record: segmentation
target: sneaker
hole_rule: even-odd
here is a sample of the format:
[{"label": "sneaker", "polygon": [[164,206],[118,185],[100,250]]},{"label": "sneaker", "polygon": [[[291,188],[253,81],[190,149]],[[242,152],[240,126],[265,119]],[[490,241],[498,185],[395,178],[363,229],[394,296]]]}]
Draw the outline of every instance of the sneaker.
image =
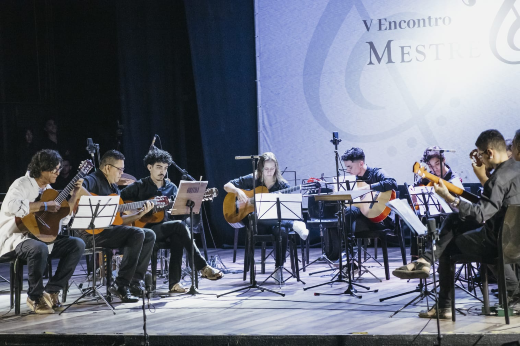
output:
[{"label": "sneaker", "polygon": [[185,288],[179,283],[176,283],[169,291],[169,293],[185,293],[189,290]]},{"label": "sneaker", "polygon": [[300,221],[294,221],[293,224],[293,229],[298,235],[299,233],[300,238],[305,241],[307,238],[309,234],[309,231],[306,226],[304,222]]},{"label": "sneaker", "polygon": [[404,266],[398,268],[393,271],[392,274],[397,277],[401,279],[427,279],[430,275],[430,270],[431,264],[427,262],[418,261],[414,261]]},{"label": "sneaker", "polygon": [[51,292],[53,293],[44,292],[43,295],[43,297],[49,306],[50,306],[54,309],[57,309],[62,308],[62,304],[59,299],[59,296],[60,292]]},{"label": "sneaker", "polygon": [[201,271],[201,276],[210,280],[217,280],[221,279],[224,275],[223,274],[220,270],[210,267],[212,266],[206,265]]},{"label": "sneaker", "polygon": [[108,289],[110,293],[116,296],[124,303],[134,303],[139,301],[139,298],[132,295],[128,286],[120,286],[115,283],[108,288]]},{"label": "sneaker", "polygon": [[[421,311],[418,316],[421,318],[437,318],[437,314],[436,309],[437,308],[433,307],[428,311]],[[439,319],[451,319],[452,317],[452,313],[451,308],[439,308]]]},{"label": "sneaker", "polygon": [[38,299],[33,300],[29,297],[27,297],[27,304],[31,310],[37,314],[53,314],[54,310],[52,308],[47,302],[43,295],[37,298]]}]

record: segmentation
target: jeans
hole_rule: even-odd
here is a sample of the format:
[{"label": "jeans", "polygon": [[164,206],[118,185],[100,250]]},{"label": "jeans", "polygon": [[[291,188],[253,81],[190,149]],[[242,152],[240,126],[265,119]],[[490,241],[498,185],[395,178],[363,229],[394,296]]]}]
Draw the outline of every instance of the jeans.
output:
[{"label": "jeans", "polygon": [[60,259],[58,266],[55,273],[48,281],[45,290],[50,293],[54,293],[66,288],[67,283],[72,275],[85,249],[85,243],[79,238],[59,235],[55,241],[51,252],[49,253],[47,245],[39,240],[31,239],[26,240],[19,244],[15,249],[17,256],[27,262],[29,288],[27,293],[31,300],[35,300],[42,295],[44,291],[43,280],[43,274],[47,265],[47,258],[56,258]]}]

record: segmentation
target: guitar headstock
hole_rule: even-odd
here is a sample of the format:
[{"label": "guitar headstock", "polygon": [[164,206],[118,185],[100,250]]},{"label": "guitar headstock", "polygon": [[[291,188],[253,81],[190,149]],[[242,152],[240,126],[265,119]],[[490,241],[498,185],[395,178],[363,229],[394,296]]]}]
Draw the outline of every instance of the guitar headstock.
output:
[{"label": "guitar headstock", "polygon": [[483,163],[482,162],[480,159],[478,152],[478,149],[474,149],[470,152],[469,156],[472,161],[472,162],[476,164],[476,166],[481,167]]},{"label": "guitar headstock", "polygon": [[203,197],[203,202],[207,201],[211,201],[218,196],[218,189],[216,188],[210,188],[206,190]]},{"label": "guitar headstock", "polygon": [[415,163],[413,166],[413,173],[414,173],[424,178],[426,174],[425,174],[427,171],[426,167],[422,166],[421,165],[419,162],[415,162]]},{"label": "guitar headstock", "polygon": [[169,198],[166,196],[158,196],[154,198],[154,203],[156,208],[162,208],[167,206],[170,202]]},{"label": "guitar headstock", "polygon": [[84,160],[84,162],[83,160],[79,166],[78,171],[78,172],[82,173],[86,175],[94,166],[91,160]]}]

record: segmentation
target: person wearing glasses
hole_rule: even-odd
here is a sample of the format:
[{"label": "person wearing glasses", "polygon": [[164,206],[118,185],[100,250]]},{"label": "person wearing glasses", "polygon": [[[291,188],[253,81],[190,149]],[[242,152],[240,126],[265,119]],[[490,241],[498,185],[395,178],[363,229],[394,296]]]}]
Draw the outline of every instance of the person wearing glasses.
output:
[{"label": "person wearing glasses", "polygon": [[[171,255],[169,269],[169,293],[184,293],[187,291],[181,283],[183,250],[186,249],[188,256],[191,256],[192,246],[194,249],[194,261],[196,270],[201,271],[202,277],[212,280],[217,280],[223,278],[223,273],[219,270],[209,266],[197,247],[192,240],[189,232],[185,224],[180,220],[170,220],[166,219],[158,223],[151,224],[149,223],[145,225],[155,232],[157,241],[170,243],[170,247]],[[168,152],[154,147],[153,149],[148,152],[143,161],[150,173],[148,177],[139,180],[131,184],[121,191],[121,198],[125,201],[137,201],[149,199],[158,196],[166,196],[172,200],[174,200],[177,194],[178,187],[166,177],[168,167],[173,161],[171,156]]]},{"label": "person wearing glasses", "polygon": [[[481,199],[478,203],[472,203],[452,195],[441,180],[439,184],[434,184],[435,192],[453,207],[459,209],[458,213],[451,214],[442,224],[440,228],[440,238],[435,247],[435,259],[439,260],[438,270],[440,287],[438,304],[439,311],[434,307],[428,311],[423,311],[418,316],[422,318],[435,318],[438,314],[441,319],[451,319],[452,315],[451,306],[451,285],[453,278],[451,271],[450,256],[458,253],[476,255],[493,258],[498,255],[497,243],[498,233],[503,223],[505,214],[508,206],[514,204],[520,204],[520,162],[508,159],[505,140],[501,133],[496,130],[486,130],[480,134],[475,144],[484,167],[483,170],[493,170],[489,178],[485,183]],[[432,251],[425,251],[422,257],[415,261],[394,271],[394,275],[402,279],[427,278],[433,261]],[[506,287],[511,304],[514,310],[520,308],[520,295],[517,278],[511,266],[505,266]],[[489,266],[494,271],[495,267]]]},{"label": "person wearing glasses", "polygon": [[[150,259],[155,241],[155,233],[147,228],[131,227],[131,223],[139,219],[151,210],[154,205],[150,202],[146,202],[142,209],[132,214],[122,215],[123,225],[115,226],[96,235],[96,246],[118,249],[123,247],[124,255],[117,277],[109,289],[111,293],[120,298],[122,302],[137,302],[142,295],[144,290],[142,284]],[[99,196],[120,195],[120,191],[117,184],[124,170],[124,155],[117,150],[109,150],[101,158],[99,169],[84,178],[83,186],[91,193]],[[88,247],[92,247],[92,235],[81,230],[77,233],[85,242]]]},{"label": "person wearing glasses", "polygon": [[[241,202],[245,203],[249,203],[249,197],[241,190],[251,190],[253,187],[253,182],[255,182],[255,187],[261,186],[265,186],[271,193],[291,187],[280,173],[278,161],[272,152],[266,152],[261,155],[258,161],[258,166],[254,178],[252,173],[248,175],[232,180],[224,185],[224,190],[229,193],[234,193]],[[282,236],[282,241],[281,258],[277,252],[275,255],[275,260],[277,268],[285,262],[285,257],[287,246],[287,231],[293,230],[300,235],[300,237],[305,241],[309,233],[305,224],[301,221],[294,221],[286,220],[281,223],[282,232],[279,231],[276,220],[258,220],[258,234],[274,234],[277,240]],[[275,274],[278,281],[282,278],[278,269]]]},{"label": "person wearing glasses", "polygon": [[[446,162],[444,155],[441,160],[440,147],[436,146],[428,147],[424,152],[421,161],[427,165],[429,169],[430,173],[447,181],[458,187],[463,189],[462,180],[450,167]],[[413,184],[416,186],[433,186],[432,182],[426,178],[418,178],[420,179]]]},{"label": "person wearing glasses", "polygon": [[[59,292],[67,288],[66,285],[73,273],[85,249],[85,243],[80,238],[59,235],[50,246],[29,234],[22,232],[18,229],[15,218],[22,218],[31,213],[42,211],[54,213],[60,209],[61,205],[54,201],[42,202],[37,200],[44,191],[51,188],[50,184],[54,183],[61,169],[62,159],[58,152],[50,149],[45,149],[36,153],[32,158],[25,176],[16,179],[10,187],[1,206],[0,215],[0,256],[10,257],[15,255],[27,262],[28,277],[27,304],[32,311],[38,314],[51,314],[62,305],[59,300]],[[44,287],[43,276],[49,258],[60,258],[59,263],[55,273]],[[69,200],[69,205],[75,205],[81,194],[83,180],[79,179],[76,183]],[[68,216],[62,221],[67,223]]]}]

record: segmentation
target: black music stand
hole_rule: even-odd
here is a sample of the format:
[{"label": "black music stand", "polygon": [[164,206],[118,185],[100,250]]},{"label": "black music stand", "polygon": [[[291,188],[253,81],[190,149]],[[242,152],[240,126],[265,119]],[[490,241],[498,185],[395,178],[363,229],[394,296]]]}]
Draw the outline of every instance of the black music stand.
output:
[{"label": "black music stand", "polygon": [[[285,297],[285,294],[281,292],[277,292],[273,290],[268,289],[259,285],[256,280],[256,276],[254,258],[254,244],[253,235],[257,233],[257,227],[256,194],[253,194],[253,198],[254,210],[249,216],[249,227],[246,227],[248,234],[248,238],[249,242],[245,245],[249,248],[248,254],[249,253],[250,277],[250,284],[247,286],[238,289],[232,290],[216,296],[218,298],[222,296],[241,291],[246,290],[253,289],[257,289],[262,292],[266,291],[280,295]],[[253,177],[253,186],[252,190],[254,191],[256,187],[255,173],[256,171],[256,161],[259,157],[251,154],[251,158]]]},{"label": "black music stand", "polygon": [[[357,290],[353,287],[356,286],[361,287],[369,292],[376,292],[379,290],[369,291],[371,288],[353,282],[352,277],[353,276],[352,271],[351,254],[352,252],[350,240],[350,236],[346,235],[345,226],[345,216],[346,200],[351,207],[354,203],[353,200],[371,192],[368,190],[352,190],[346,191],[335,192],[331,194],[315,195],[315,200],[334,201],[339,201],[341,204],[341,214],[340,218],[341,226],[337,228],[340,233],[340,240],[342,237],[346,248],[346,253],[347,281],[343,277],[343,269],[342,255],[340,255],[339,262],[339,272],[329,281],[309,287],[305,287],[303,291],[325,285],[339,282],[343,282],[348,284],[347,288],[344,292],[336,294],[332,293],[315,293],[316,296],[323,295],[335,295],[346,294],[360,299],[363,297],[356,294]],[[350,215],[350,223],[352,226],[352,220]]]},{"label": "black music stand", "polygon": [[[119,196],[82,196],[79,202],[78,207],[71,229],[84,230],[93,230],[92,234],[92,245],[95,253],[96,246],[95,239],[96,232],[94,230],[99,229],[104,230],[110,228],[113,222],[119,206]],[[90,294],[99,298],[112,310],[113,314],[116,314],[114,306],[109,302],[105,298],[99,291],[96,285],[96,259],[93,255],[92,264],[92,287],[87,288],[81,296],[59,313],[60,315],[73,305],[78,303],[84,297]]]},{"label": "black music stand", "polygon": [[[208,182],[206,181],[190,181],[180,180],[179,189],[170,213],[172,215],[190,215],[190,233],[191,241],[194,242],[193,221],[193,215],[199,213],[204,195]],[[194,260],[194,250],[195,246],[193,242],[192,246],[192,250],[190,255],[191,259],[191,285],[190,289],[186,294],[194,295],[203,293],[198,291],[198,278],[196,274],[196,270]]]},{"label": "black music stand", "polygon": [[[264,284],[269,278],[273,278],[278,282],[280,289],[284,283],[292,277],[295,277],[299,282],[306,283],[301,280],[297,274],[288,270],[284,266],[284,260],[283,258],[285,255],[282,250],[282,231],[281,224],[282,220],[292,220],[303,221],[301,209],[302,209],[302,194],[260,194],[256,199],[256,208],[259,216],[258,220],[277,220],[277,226],[279,230],[278,245],[277,249],[278,255],[277,257],[282,264],[276,268],[260,285]],[[283,277],[284,270],[290,274],[288,278],[284,280]],[[280,281],[273,275],[279,271],[280,273]],[[298,268],[294,269],[298,272]]]}]

